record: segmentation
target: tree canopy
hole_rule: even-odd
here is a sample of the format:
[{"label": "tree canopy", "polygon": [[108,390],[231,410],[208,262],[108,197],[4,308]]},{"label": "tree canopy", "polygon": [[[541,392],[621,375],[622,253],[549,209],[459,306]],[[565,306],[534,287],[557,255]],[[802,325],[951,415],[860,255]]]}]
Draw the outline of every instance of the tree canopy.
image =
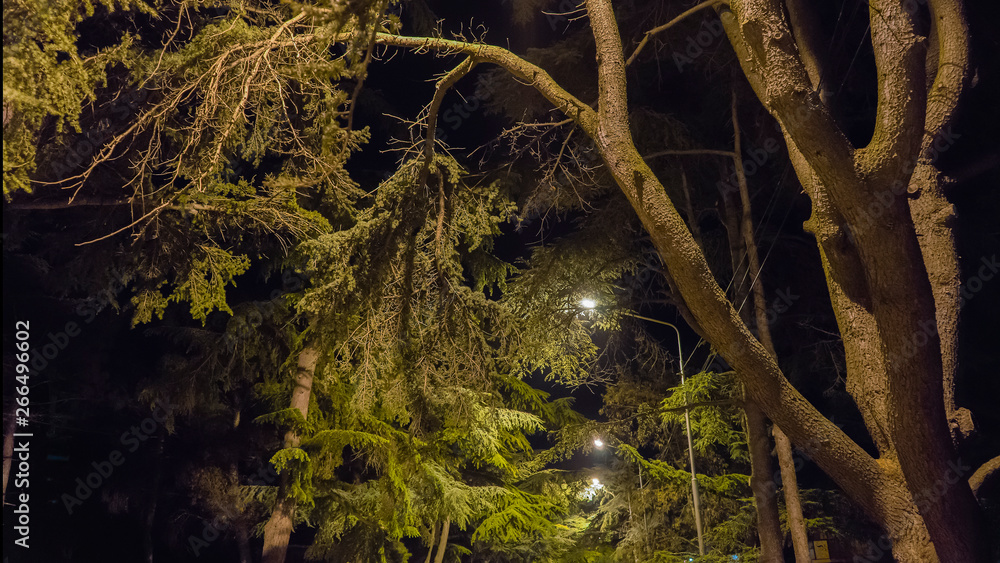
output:
[{"label": "tree canopy", "polygon": [[[443,2],[429,0],[324,2],[92,2],[4,0],[4,256],[8,363],[30,365],[5,377],[5,498],[31,492],[34,552],[67,560],[414,561],[809,561],[810,541],[828,540],[843,560],[975,562],[996,556],[998,427],[990,312],[996,311],[997,142],[988,117],[996,118],[995,8],[959,0],[844,0],[816,6],[795,0]],[[14,481],[17,425],[32,427],[33,489]],[[134,539],[98,548],[104,528]],[[30,336],[16,336],[14,321],[30,322]],[[70,530],[61,548],[48,541],[60,529]]]}]

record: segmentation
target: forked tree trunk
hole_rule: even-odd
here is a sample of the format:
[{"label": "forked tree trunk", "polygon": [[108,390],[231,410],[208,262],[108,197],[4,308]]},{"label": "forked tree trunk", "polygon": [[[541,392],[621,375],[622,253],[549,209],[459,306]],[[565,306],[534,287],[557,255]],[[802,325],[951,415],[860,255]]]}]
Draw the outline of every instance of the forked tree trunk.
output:
[{"label": "forked tree trunk", "polygon": [[[293,526],[293,520],[297,501],[289,494],[290,478],[287,470],[282,472],[276,501],[271,515],[264,529],[264,539],[262,563],[284,563]],[[318,359],[318,351],[314,348],[306,347],[299,353],[297,371],[289,407],[299,410],[304,420],[307,417],[315,369]],[[284,448],[298,447],[301,438],[293,430],[289,430],[284,437]]]}]

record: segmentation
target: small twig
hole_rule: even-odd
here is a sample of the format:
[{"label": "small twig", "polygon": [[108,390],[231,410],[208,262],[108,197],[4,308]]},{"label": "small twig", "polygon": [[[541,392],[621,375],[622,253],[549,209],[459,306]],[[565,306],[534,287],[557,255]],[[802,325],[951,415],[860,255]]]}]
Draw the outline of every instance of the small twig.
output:
[{"label": "small twig", "polygon": [[666,30],[691,15],[703,9],[713,7],[720,4],[728,5],[728,0],[706,0],[687,10],[667,23],[647,31],[639,44],[629,57],[625,63],[626,67],[632,63],[639,53],[646,45],[651,37]]}]

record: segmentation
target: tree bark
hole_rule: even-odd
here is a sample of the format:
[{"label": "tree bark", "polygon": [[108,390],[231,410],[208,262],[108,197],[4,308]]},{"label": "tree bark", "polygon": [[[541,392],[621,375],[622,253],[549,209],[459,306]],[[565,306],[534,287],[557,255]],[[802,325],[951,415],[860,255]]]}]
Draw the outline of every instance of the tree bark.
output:
[{"label": "tree bark", "polygon": [[[281,473],[278,494],[273,511],[264,529],[264,539],[262,563],[284,563],[293,526],[296,501],[289,493],[290,478],[287,470]],[[289,407],[299,410],[304,421],[307,417],[314,374],[319,355],[317,349],[307,346],[299,353],[297,371]],[[284,448],[297,448],[301,439],[294,430],[290,430],[285,433]]]},{"label": "tree bark", "polygon": [[428,551],[424,563],[431,563],[435,545],[434,544],[436,538],[437,530],[437,526],[436,522],[431,524],[431,535],[428,544]]},{"label": "tree bark", "polygon": [[[848,387],[873,389],[869,399],[857,401],[867,421],[884,419],[873,438],[880,444],[880,464],[902,496],[879,489],[880,518],[901,546],[923,535],[912,532],[912,520],[887,512],[898,502],[909,503],[908,513],[919,514],[936,557],[922,560],[977,561],[985,557],[979,510],[969,489],[961,485],[948,487],[941,496],[927,496],[951,474],[956,461],[942,401],[944,370],[941,343],[935,321],[935,297],[914,220],[902,193],[913,172],[913,160],[920,148],[922,132],[933,122],[934,104],[923,97],[923,57],[913,18],[898,2],[883,1],[871,3],[872,40],[879,77],[879,96],[875,132],[870,143],[861,149],[852,147],[816,95],[807,92],[807,71],[795,55],[781,5],[771,0],[749,0],[733,5],[734,13],[723,14],[723,23],[751,85],[782,127],[791,153],[798,152],[797,172],[814,204],[826,206],[814,214],[813,232],[836,235],[820,242],[845,348],[859,345],[847,339],[860,320],[879,347],[873,353],[879,370],[865,371],[866,360],[848,363]],[[932,18],[946,20],[960,10],[958,1],[930,2]],[[859,319],[837,308],[838,298],[845,298],[865,314]],[[833,217],[843,218],[843,222],[827,223]],[[835,285],[845,293],[835,296]]]},{"label": "tree bark", "polygon": [[757,405],[747,399],[744,406],[746,421],[751,468],[750,486],[754,501],[757,517],[757,530],[760,542],[760,551],[759,560],[763,563],[783,563],[783,535],[781,530],[777,498],[777,485],[773,478],[774,474],[770,443],[767,430],[767,421]]},{"label": "tree bark", "polygon": [[443,523],[439,542],[436,555],[434,559],[435,563],[443,563],[449,536],[450,526],[450,518],[445,518]]}]

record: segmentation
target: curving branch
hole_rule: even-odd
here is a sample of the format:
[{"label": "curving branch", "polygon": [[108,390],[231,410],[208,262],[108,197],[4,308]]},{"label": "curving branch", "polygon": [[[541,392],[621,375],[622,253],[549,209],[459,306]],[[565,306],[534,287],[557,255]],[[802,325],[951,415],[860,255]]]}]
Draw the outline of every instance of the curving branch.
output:
[{"label": "curving branch", "polygon": [[[596,131],[597,114],[589,105],[585,104],[562,87],[543,69],[515,55],[506,49],[497,46],[436,38],[402,36],[378,32],[375,37],[375,43],[402,47],[421,52],[433,51],[442,54],[464,54],[472,57],[477,61],[495,64],[505,69],[515,77],[538,91],[557,108],[588,132]],[[338,36],[335,40],[347,40]]]},{"label": "curving branch", "polygon": [[975,495],[978,496],[979,491],[988,479],[996,475],[1000,470],[1000,456],[996,456],[978,468],[969,479],[969,485]]},{"label": "curving branch", "polygon": [[437,82],[435,93],[430,104],[426,121],[427,130],[423,148],[423,162],[419,177],[418,186],[426,186],[434,157],[434,152],[436,133],[437,117],[441,106],[447,93],[459,80],[470,72],[476,64],[474,57],[468,57],[463,62],[447,73]]},{"label": "curving branch", "polygon": [[870,5],[870,25],[874,56],[878,75],[878,99],[873,137],[867,146],[856,151],[855,158],[860,173],[878,184],[886,184],[898,179],[905,180],[911,172],[903,163],[915,157],[921,143],[925,106],[924,89],[913,85],[924,85],[924,52],[922,39],[916,32],[915,13],[897,0],[871,0]]}]

